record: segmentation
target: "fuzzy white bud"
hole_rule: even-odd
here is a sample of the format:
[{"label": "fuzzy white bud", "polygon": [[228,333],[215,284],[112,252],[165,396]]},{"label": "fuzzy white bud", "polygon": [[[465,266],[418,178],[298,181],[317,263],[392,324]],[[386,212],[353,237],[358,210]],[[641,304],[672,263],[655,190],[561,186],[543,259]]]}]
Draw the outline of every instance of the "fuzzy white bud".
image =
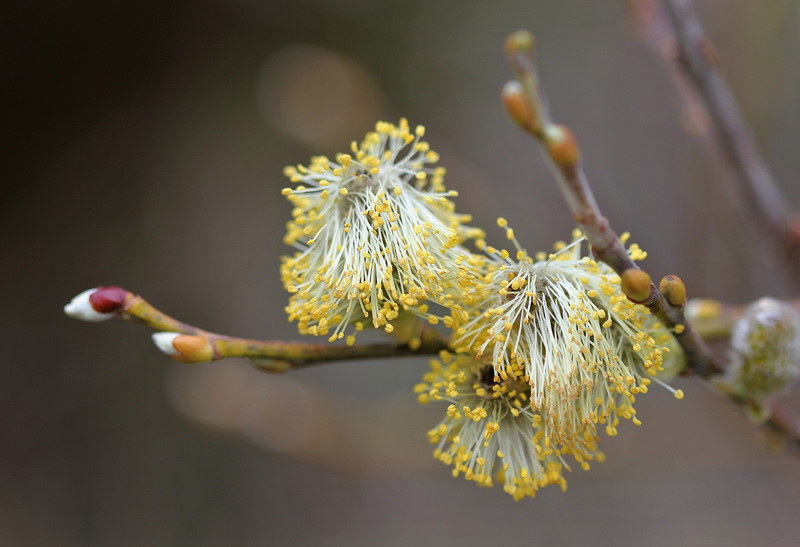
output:
[{"label": "fuzzy white bud", "polygon": [[160,351],[167,355],[172,356],[180,354],[173,345],[174,340],[182,334],[172,332],[158,332],[152,334],[152,339],[153,341]]},{"label": "fuzzy white bud", "polygon": [[743,317],[737,322],[733,330],[731,342],[731,364],[727,374],[727,380],[738,394],[756,402],[760,402],[772,395],[790,386],[800,375],[800,314],[790,305],[771,298],[762,298],[749,306]]},{"label": "fuzzy white bud", "polygon": [[113,318],[116,313],[102,313],[95,310],[90,301],[91,296],[99,290],[94,288],[80,293],[71,300],[64,308],[65,314],[73,318],[90,322],[98,322],[107,320]]}]

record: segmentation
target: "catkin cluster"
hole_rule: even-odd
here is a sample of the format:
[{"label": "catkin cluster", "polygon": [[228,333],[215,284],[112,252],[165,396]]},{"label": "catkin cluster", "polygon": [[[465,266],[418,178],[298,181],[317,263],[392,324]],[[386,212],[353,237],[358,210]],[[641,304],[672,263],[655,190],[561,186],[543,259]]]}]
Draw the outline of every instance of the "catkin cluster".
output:
[{"label": "catkin cluster", "polygon": [[[412,314],[451,333],[451,351],[442,353],[415,389],[421,402],[445,401],[448,405],[444,419],[428,433],[437,459],[453,467],[453,472],[486,487],[498,482],[516,499],[534,495],[538,489],[552,483],[567,488],[563,473],[572,461],[584,469],[605,458],[598,448],[599,429],[615,436],[621,418],[640,425],[633,402],[664,372],[666,360],[680,352],[670,333],[643,306],[630,302],[620,291],[620,278],[610,268],[586,255],[582,234],[576,230],[570,243],[557,242],[552,253],[531,256],[522,248],[504,219],[498,219],[514,251],[487,246],[483,230],[468,226],[471,216],[457,213],[451,199],[457,193],[444,187],[445,168],[435,166],[439,157],[423,139],[425,129],[418,125],[413,131],[403,118],[397,125],[381,122],[346,154],[313,157],[309,166],[286,167],[285,174],[295,185],[282,191],[294,206],[284,242],[296,248],[294,254],[283,258],[280,277],[291,296],[285,311],[303,333],[354,344],[358,331],[380,328],[391,335],[402,315]],[[628,246],[633,260],[647,256],[637,245]],[[413,336],[403,341],[414,347],[420,342]]]}]

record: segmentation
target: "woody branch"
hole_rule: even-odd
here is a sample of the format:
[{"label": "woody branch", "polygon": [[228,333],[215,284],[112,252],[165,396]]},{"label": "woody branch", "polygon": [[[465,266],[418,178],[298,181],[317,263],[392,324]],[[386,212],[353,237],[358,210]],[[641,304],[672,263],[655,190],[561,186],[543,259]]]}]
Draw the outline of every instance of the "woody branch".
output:
[{"label": "woody branch", "polygon": [[353,345],[311,344],[273,340],[269,341],[238,338],[210,332],[177,320],[160,311],[141,297],[119,287],[107,286],[88,291],[75,298],[65,309],[68,315],[85,320],[98,321],[115,317],[145,326],[159,332],[154,335],[154,341],[159,348],[175,360],[186,363],[199,363],[228,358],[246,358],[258,369],[267,372],[282,372],[328,362],[363,359],[435,354],[449,346],[440,334],[423,323],[420,327],[414,318],[408,318],[415,323],[413,328],[419,343],[412,346],[408,342]]},{"label": "woody branch", "polygon": [[800,275],[800,222],[795,211],[787,206],[787,202],[755,143],[752,132],[722,72],[714,44],[705,33],[703,26],[690,0],[628,0],[628,7],[638,30],[665,62],[688,113],[692,115],[696,132],[705,140],[723,168],[721,177],[742,215],[749,224],[761,243],[770,261],[785,273],[790,283],[798,287]]},{"label": "woody branch", "polygon": [[[596,258],[610,266],[621,278],[622,291],[631,301],[648,307],[654,315],[672,330],[686,354],[688,370],[706,379],[725,371],[724,366],[716,360],[699,334],[686,319],[684,312],[686,302],[684,284],[675,276],[666,276],[657,287],[651,282],[651,277],[633,262],[605,216],[600,211],[580,161],[580,151],[576,139],[568,127],[552,123],[550,114],[538,76],[534,60],[534,37],[526,31],[519,31],[509,36],[506,42],[506,52],[517,79],[506,84],[502,95],[505,107],[512,119],[540,143],[542,153],[576,221],[584,232]],[[796,453],[800,454],[800,420],[792,411],[777,403],[769,403],[771,414],[763,427],[779,434]],[[731,401],[743,407],[750,402],[740,397],[730,396]]]},{"label": "woody branch", "polygon": [[657,288],[648,274],[640,269],[633,261],[597,204],[581,163],[580,152],[576,139],[568,127],[553,123],[536,70],[533,53],[534,39],[530,32],[520,31],[511,35],[506,42],[506,53],[518,79],[508,83],[503,90],[504,104],[511,117],[540,144],[543,154],[576,221],[584,232],[596,258],[610,266],[621,278],[623,291],[630,300],[648,307],[673,332],[686,353],[690,370],[704,376],[722,370],[698,335],[686,321],[683,312],[685,301],[685,289],[682,282],[675,276],[666,276]]}]

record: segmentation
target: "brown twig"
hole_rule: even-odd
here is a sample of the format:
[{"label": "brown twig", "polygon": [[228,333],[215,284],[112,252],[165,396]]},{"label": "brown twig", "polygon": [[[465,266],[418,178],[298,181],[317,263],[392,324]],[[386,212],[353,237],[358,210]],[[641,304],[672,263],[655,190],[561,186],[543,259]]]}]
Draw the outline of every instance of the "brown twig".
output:
[{"label": "brown twig", "polygon": [[769,431],[776,434],[787,444],[787,448],[796,455],[800,455],[800,417],[791,409],[783,405],[776,401],[772,401],[767,404],[770,413],[770,417],[764,425]]},{"label": "brown twig", "polygon": [[[160,311],[141,297],[119,287],[101,287],[92,293],[90,304],[96,314],[104,314],[142,325],[162,333],[175,333],[184,335],[169,339],[165,352],[178,361],[190,363],[204,362],[234,357],[247,358],[258,369],[269,372],[281,372],[333,361],[435,354],[448,348],[446,340],[436,331],[424,325],[416,337],[417,343],[391,343],[360,345],[309,344],[298,342],[252,340],[214,333],[177,320]],[[79,316],[68,311],[69,315]]]},{"label": "brown twig", "polygon": [[[611,267],[623,279],[623,291],[632,300],[649,308],[654,315],[672,330],[685,352],[690,370],[701,375],[707,375],[721,370],[708,349],[683,316],[683,300],[671,303],[633,261],[597,204],[580,161],[580,152],[575,137],[567,127],[552,123],[539,81],[533,56],[534,37],[529,33],[522,31],[510,35],[506,43],[506,51],[518,81],[508,83],[503,92],[504,103],[509,113],[541,146],[545,158],[574,217],[591,245],[594,256]],[[630,290],[630,285],[639,289]]]},{"label": "brown twig", "polygon": [[[726,370],[713,356],[698,332],[689,324],[684,314],[685,290],[680,282],[680,299],[668,299],[665,294],[677,294],[666,280],[675,276],[668,276],[661,282],[662,291],[651,283],[649,275],[639,269],[633,261],[597,205],[580,161],[580,152],[575,138],[567,127],[552,124],[547,106],[540,99],[543,95],[533,59],[533,36],[520,30],[507,38],[506,51],[519,81],[509,82],[503,90],[503,98],[507,111],[517,123],[537,140],[541,146],[543,154],[575,218],[592,246],[593,254],[621,276],[623,292],[634,302],[647,306],[668,328],[672,329],[686,356],[689,370],[706,380]],[[768,403],[771,415],[763,426],[778,433],[800,454],[800,419],[775,400]],[[748,405],[749,401],[729,395],[730,400],[743,407]]]},{"label": "brown twig", "polygon": [[[752,134],[721,71],[714,45],[707,36],[690,0],[628,0],[628,6],[639,31],[667,65],[678,92],[691,116],[689,128],[703,139],[724,168],[726,188],[760,240],[770,262],[783,270],[790,283],[800,285],[800,235],[796,214],[785,205],[786,201],[753,141]],[[706,301],[705,312],[691,321],[704,340],[729,336],[736,319],[744,313],[745,307],[737,307]],[[782,435],[796,453],[800,453],[800,418],[778,401],[769,401],[770,416],[764,427]]]},{"label": "brown twig", "polygon": [[[744,316],[749,306],[733,306],[709,299],[695,299],[687,305],[687,316],[698,333],[706,340],[722,339],[730,337],[738,320]],[[794,454],[800,455],[800,416],[781,401],[779,397],[772,397],[762,403],[755,400],[755,406],[762,406],[766,408],[768,417],[763,424],[764,429],[771,433],[777,434]],[[728,389],[716,389],[720,394],[725,396],[744,409],[754,407],[754,401]],[[788,303],[800,311],[800,299]],[[715,378],[705,377],[714,386],[720,388]]]},{"label": "brown twig", "polygon": [[796,213],[786,206],[786,201],[754,142],[751,131],[721,71],[714,45],[707,36],[690,0],[662,0],[660,4],[650,0],[629,0],[628,5],[638,24],[638,29],[667,64],[677,89],[691,116],[692,130],[710,144],[725,169],[726,188],[762,243],[761,247],[769,253],[769,259],[785,272],[789,281],[797,286],[800,272],[800,232]]}]

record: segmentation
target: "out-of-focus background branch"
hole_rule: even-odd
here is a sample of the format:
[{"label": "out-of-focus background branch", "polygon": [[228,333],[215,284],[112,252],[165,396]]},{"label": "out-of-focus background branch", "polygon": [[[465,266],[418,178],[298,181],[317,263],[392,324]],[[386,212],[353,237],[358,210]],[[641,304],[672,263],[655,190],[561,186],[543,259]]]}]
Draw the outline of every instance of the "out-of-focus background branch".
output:
[{"label": "out-of-focus background branch", "polygon": [[[532,252],[568,236],[573,225],[556,187],[526,138],[507,120],[497,94],[507,75],[501,44],[518,25],[534,29],[543,52],[538,61],[554,112],[580,135],[586,169],[604,213],[650,252],[645,267],[655,279],[672,272],[681,276],[690,294],[742,304],[763,295],[792,296],[780,275],[771,269],[714,179],[720,175],[704,151],[682,128],[681,102],[659,60],[630,33],[623,4],[580,1],[506,3],[317,1],[261,3],[247,0],[11,2],[3,17],[4,133],[0,203],[0,243],[4,291],[0,474],[0,545],[408,545],[428,537],[443,545],[483,544],[488,537],[570,543],[749,545],[756,541],[791,545],[800,532],[794,513],[800,501],[800,480],[795,459],[765,452],[755,430],[731,406],[691,381],[678,381],[687,396],[680,402],[654,388],[637,404],[643,427],[621,427],[619,437],[600,439],[609,460],[587,472],[573,471],[567,493],[544,490],[535,500],[514,504],[501,490],[484,490],[451,478],[448,469],[432,460],[425,433],[446,409],[417,405],[411,389],[426,367],[422,360],[343,364],[276,377],[260,374],[245,363],[221,362],[191,368],[173,363],[152,347],[147,330],[119,324],[91,326],[64,318],[60,307],[79,291],[101,283],[121,284],[197,325],[254,338],[298,338],[281,313],[286,300],[277,280],[282,232],[290,207],[280,195],[282,166],[344,149],[378,119],[405,116],[428,127],[428,139],[448,169],[447,183],[461,193],[457,205],[502,242],[493,219],[503,214]],[[721,63],[768,163],[790,202],[800,203],[795,145],[800,135],[800,66],[794,61],[800,44],[800,1],[705,0],[698,4]]]},{"label": "out-of-focus background branch", "polygon": [[707,34],[691,0],[628,0],[633,30],[645,39],[663,61],[683,102],[683,117],[688,131],[697,135],[708,148],[708,152],[718,163],[719,174],[716,178],[721,192],[728,194],[744,221],[748,222],[755,237],[759,238],[764,259],[773,267],[783,272],[788,283],[799,287],[800,259],[800,218],[795,208],[789,203],[761,153],[750,128],[732,91],[727,83],[714,42]]}]

